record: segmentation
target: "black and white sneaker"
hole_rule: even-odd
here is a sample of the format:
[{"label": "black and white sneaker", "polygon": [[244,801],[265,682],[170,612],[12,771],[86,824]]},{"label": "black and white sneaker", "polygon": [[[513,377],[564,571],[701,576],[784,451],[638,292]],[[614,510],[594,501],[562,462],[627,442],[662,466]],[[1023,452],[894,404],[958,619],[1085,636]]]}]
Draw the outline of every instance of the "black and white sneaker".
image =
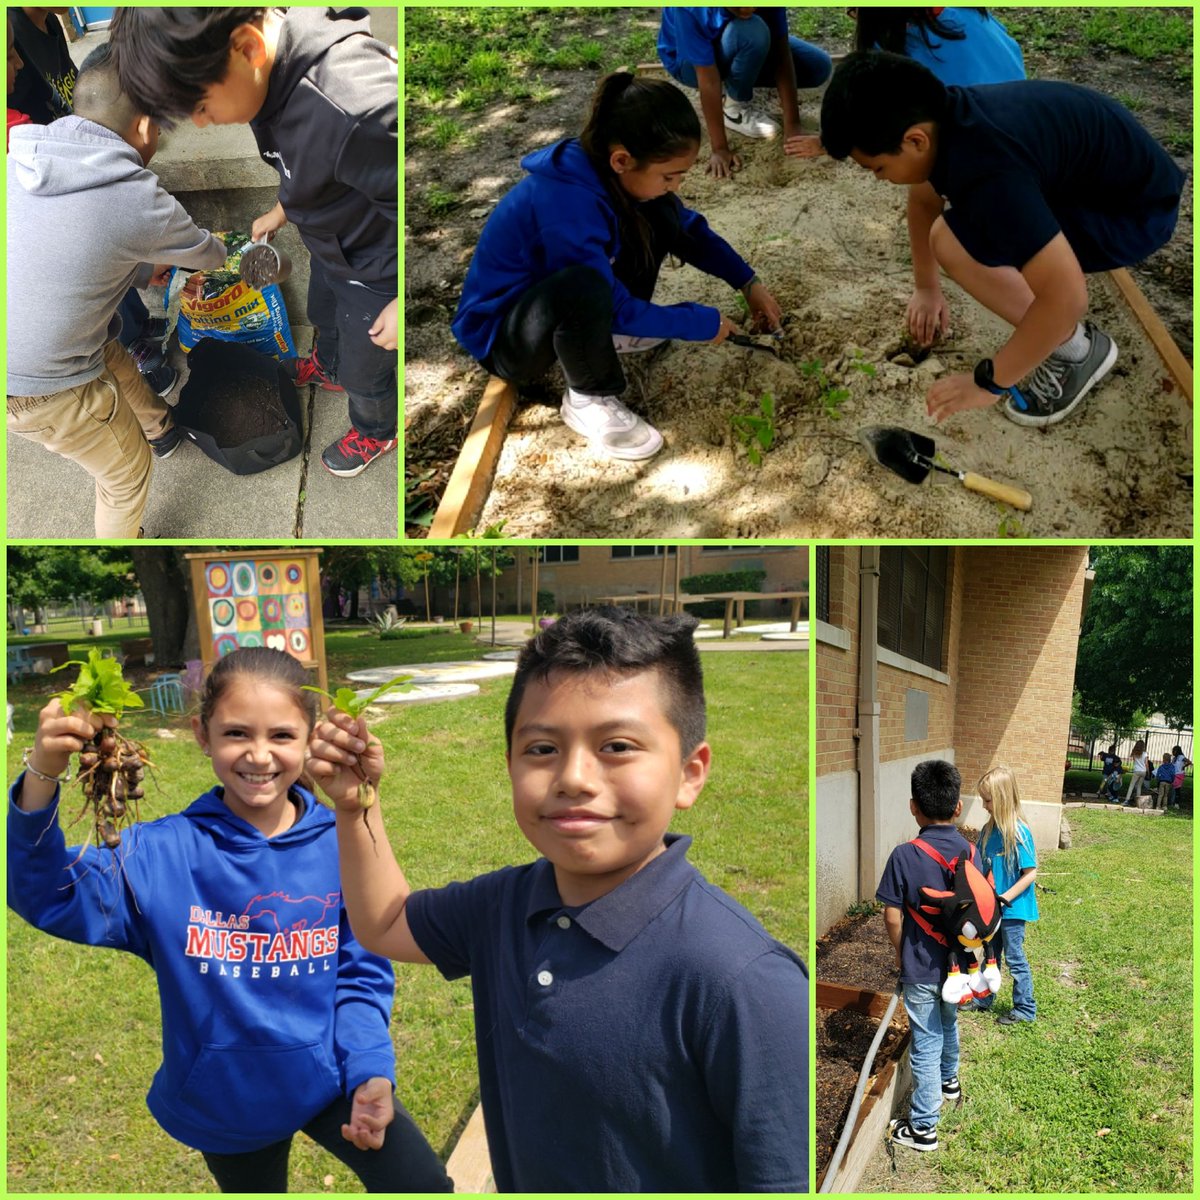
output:
[{"label": "black and white sneaker", "polygon": [[1117,359],[1118,349],[1110,337],[1090,322],[1084,322],[1089,348],[1083,360],[1075,362],[1051,354],[1032,374],[1026,383],[1012,389],[1004,405],[1004,413],[1011,421],[1026,426],[1042,427],[1058,423],[1070,415],[1093,387],[1107,374]]},{"label": "black and white sneaker", "polygon": [[919,1151],[936,1151],[939,1147],[936,1131],[920,1131],[913,1128],[906,1119],[894,1119],[889,1122],[888,1131],[888,1138],[895,1143]]},{"label": "black and white sneaker", "polygon": [[962,1093],[961,1086],[957,1077],[953,1077],[950,1079],[942,1082],[942,1096],[944,1101],[949,1101],[953,1102],[961,1099]]},{"label": "black and white sneaker", "polygon": [[149,444],[155,458],[161,460],[167,459],[177,450],[183,439],[182,431],[176,425],[172,425],[156,439],[149,439]]}]

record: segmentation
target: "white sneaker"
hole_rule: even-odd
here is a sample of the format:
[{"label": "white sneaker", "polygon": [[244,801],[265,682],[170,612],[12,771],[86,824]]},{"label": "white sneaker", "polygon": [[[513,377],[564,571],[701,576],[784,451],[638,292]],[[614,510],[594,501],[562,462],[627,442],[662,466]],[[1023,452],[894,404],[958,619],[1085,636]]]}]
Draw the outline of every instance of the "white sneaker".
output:
[{"label": "white sneaker", "polygon": [[665,343],[669,339],[633,335],[613,334],[612,339],[615,350],[618,354],[643,352]]},{"label": "white sneaker", "polygon": [[561,412],[566,426],[589,440],[594,450],[605,457],[634,461],[649,458],[658,452],[663,443],[661,434],[634,413],[615,396],[594,396],[582,394],[569,389],[564,395]]},{"label": "white sneaker", "polygon": [[748,137],[768,139],[778,136],[781,128],[771,117],[754,108],[751,101],[739,101],[726,97],[724,101],[724,123],[726,128]]}]

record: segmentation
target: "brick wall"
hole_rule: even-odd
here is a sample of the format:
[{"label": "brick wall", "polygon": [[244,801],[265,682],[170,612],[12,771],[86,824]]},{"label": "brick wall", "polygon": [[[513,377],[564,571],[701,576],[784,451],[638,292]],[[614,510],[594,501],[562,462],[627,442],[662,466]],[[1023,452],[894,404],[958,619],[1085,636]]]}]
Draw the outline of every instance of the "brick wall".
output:
[{"label": "brick wall", "polygon": [[855,737],[859,645],[858,628],[860,549],[852,546],[834,546],[829,548],[830,564],[829,595],[829,624],[848,633],[850,641],[848,649],[815,640],[816,663],[817,757],[816,776],[856,769],[856,744]]}]

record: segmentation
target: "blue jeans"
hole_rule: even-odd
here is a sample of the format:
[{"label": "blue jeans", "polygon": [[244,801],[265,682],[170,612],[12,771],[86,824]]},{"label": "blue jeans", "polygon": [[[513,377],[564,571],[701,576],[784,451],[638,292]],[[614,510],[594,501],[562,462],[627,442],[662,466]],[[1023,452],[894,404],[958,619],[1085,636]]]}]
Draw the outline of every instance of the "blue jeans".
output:
[{"label": "blue jeans", "polygon": [[149,314],[137,291],[130,287],[117,308],[122,320],[122,327],[117,339],[127,349],[142,336]]},{"label": "blue jeans", "polygon": [[[715,52],[716,65],[729,97],[738,101],[750,101],[755,87],[775,87],[774,71],[766,68],[771,39],[770,30],[759,16],[747,18],[731,20],[723,31]],[[822,49],[789,35],[789,42],[798,88],[817,88],[829,78],[832,71],[831,57]],[[673,76],[687,87],[698,87],[695,66],[690,63],[679,63]]]},{"label": "blue jeans", "polygon": [[[1033,993],[1031,969],[1024,953],[1025,920],[1002,919],[998,942],[998,961],[1006,960],[1013,982],[1012,1012],[1015,1017],[1031,1021],[1036,1018],[1036,1005]],[[976,1007],[986,1010],[991,1008],[996,997],[990,994],[985,1000],[975,1000]]]},{"label": "blue jeans", "polygon": [[914,1081],[909,1120],[914,1129],[927,1132],[937,1128],[942,1102],[942,1083],[957,1076],[959,1060],[959,1036],[957,1022],[957,1005],[944,1002],[941,998],[941,986],[937,984],[907,984],[903,984],[903,997],[911,1032],[910,1058]]}]

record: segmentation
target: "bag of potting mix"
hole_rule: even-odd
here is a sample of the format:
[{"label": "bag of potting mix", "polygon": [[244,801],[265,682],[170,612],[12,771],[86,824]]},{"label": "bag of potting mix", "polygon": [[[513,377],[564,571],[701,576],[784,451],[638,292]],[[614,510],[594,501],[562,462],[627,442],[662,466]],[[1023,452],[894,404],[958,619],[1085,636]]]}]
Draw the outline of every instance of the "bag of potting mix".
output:
[{"label": "bag of potting mix", "polygon": [[[295,357],[296,352],[281,291],[275,283],[260,290],[248,287],[239,276],[241,249],[251,240],[245,231],[216,232],[230,252],[221,269],[192,273],[175,268],[166,295],[178,295],[180,305],[177,330],[181,347],[188,353],[204,337],[245,345],[277,359]],[[173,286],[181,274],[188,279],[181,287]]]}]

